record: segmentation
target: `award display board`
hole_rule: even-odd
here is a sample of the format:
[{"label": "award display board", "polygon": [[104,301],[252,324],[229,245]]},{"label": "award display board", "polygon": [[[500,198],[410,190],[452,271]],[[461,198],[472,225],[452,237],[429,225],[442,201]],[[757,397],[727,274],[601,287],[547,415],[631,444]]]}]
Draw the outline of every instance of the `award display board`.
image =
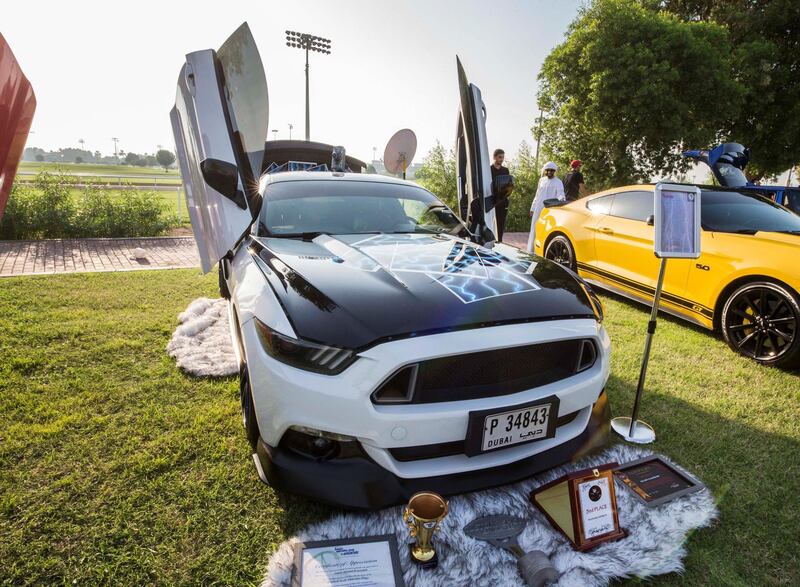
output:
[{"label": "award display board", "polygon": [[617,463],[611,463],[591,469],[587,469],[568,474],[531,492],[530,500],[545,515],[552,525],[563,533],[570,541],[576,550],[587,551],[605,542],[623,538],[627,534],[619,525],[614,485],[612,471],[617,467]]},{"label": "award display board", "polygon": [[294,548],[294,559],[291,582],[291,587],[405,587],[400,566],[396,539],[394,535],[375,536],[297,543]]},{"label": "award display board", "polygon": [[637,500],[649,507],[655,507],[664,503],[685,495],[696,492],[705,487],[703,483],[689,472],[657,456],[651,456],[623,464],[615,469],[614,474],[632,493]]},{"label": "award display board", "polygon": [[656,256],[660,258],[696,258],[700,256],[701,202],[701,192],[698,187],[685,185],[657,183],[654,192],[654,251]]}]

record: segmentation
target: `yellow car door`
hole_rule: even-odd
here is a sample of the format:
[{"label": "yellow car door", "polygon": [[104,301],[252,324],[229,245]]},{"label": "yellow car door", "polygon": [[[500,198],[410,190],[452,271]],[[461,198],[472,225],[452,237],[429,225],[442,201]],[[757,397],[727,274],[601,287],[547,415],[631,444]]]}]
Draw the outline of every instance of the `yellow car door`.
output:
[{"label": "yellow car door", "polygon": [[[654,255],[653,196],[650,186],[640,186],[632,190],[614,193],[608,213],[602,216],[595,227],[595,248],[597,256],[597,269],[603,280],[616,287],[645,301],[651,301],[657,281],[660,260]],[[663,299],[666,305],[673,306],[685,293],[690,260],[675,259],[668,262],[665,278]],[[678,303],[678,308],[684,304]]]}]

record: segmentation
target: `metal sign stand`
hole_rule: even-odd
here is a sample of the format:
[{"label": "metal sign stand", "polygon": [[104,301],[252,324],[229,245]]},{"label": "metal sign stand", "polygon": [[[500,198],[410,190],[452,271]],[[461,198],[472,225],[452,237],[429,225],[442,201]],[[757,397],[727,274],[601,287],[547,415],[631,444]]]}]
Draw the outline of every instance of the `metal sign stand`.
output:
[{"label": "metal sign stand", "polygon": [[653,336],[656,329],[658,310],[665,273],[667,258],[661,258],[659,273],[651,315],[648,327],[641,368],[631,417],[617,417],[612,419],[611,424],[613,430],[619,434],[627,441],[642,444],[652,443],[655,439],[655,431],[650,425],[638,419],[639,408],[641,399],[643,393]]}]

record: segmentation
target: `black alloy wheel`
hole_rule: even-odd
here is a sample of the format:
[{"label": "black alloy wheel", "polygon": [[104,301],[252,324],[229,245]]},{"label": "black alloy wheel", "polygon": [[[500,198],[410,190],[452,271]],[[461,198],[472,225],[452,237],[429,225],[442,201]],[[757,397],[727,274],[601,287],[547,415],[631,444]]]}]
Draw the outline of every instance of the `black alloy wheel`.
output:
[{"label": "black alloy wheel", "polygon": [[800,365],[800,304],[795,294],[783,286],[769,282],[753,282],[742,286],[732,293],[724,305],[721,321],[723,335],[726,341],[733,350],[758,362],[779,367],[794,367]]},{"label": "black alloy wheel", "polygon": [[240,387],[240,396],[242,415],[242,422],[245,429],[248,442],[255,451],[260,434],[255,414],[254,405],[249,380],[248,370],[246,364],[242,364],[239,377]]},{"label": "black alloy wheel", "polygon": [[574,249],[571,244],[568,238],[562,235],[559,235],[552,238],[548,243],[543,254],[545,258],[556,262],[574,271],[576,268],[576,262]]}]

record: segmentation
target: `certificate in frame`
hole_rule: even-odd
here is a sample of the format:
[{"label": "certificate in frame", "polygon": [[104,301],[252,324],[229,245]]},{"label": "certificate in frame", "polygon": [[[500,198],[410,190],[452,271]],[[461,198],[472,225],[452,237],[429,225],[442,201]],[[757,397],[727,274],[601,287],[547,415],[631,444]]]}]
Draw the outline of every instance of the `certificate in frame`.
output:
[{"label": "certificate in frame", "polygon": [[701,253],[701,190],[696,186],[675,184],[657,183],[654,192],[654,252],[658,258],[684,258],[697,259]]},{"label": "certificate in frame", "polygon": [[376,587],[405,587],[400,565],[396,536],[392,534],[305,542],[300,542],[294,545],[294,563],[292,568],[291,587],[347,587],[351,585],[368,585]]},{"label": "certificate in frame", "polygon": [[703,489],[705,485],[696,477],[684,469],[656,455],[654,455],[619,465],[614,471],[614,474],[639,502],[651,508]]}]

